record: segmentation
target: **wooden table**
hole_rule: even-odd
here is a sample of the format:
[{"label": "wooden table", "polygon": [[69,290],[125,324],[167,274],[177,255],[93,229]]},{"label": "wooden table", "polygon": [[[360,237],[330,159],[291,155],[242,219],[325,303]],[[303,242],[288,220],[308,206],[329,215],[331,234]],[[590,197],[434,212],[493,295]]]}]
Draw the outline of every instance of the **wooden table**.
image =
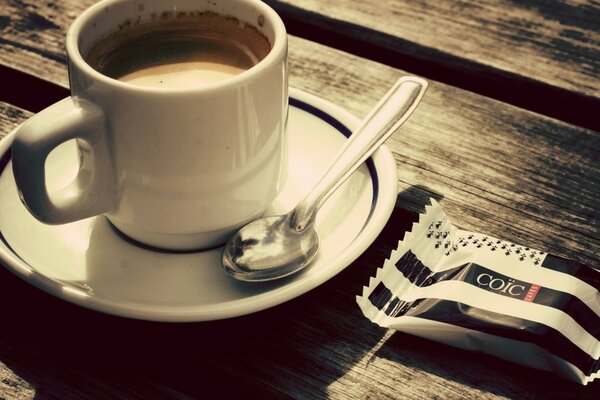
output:
[{"label": "wooden table", "polygon": [[[398,165],[399,191],[395,209],[383,232],[361,257],[329,282],[295,300],[259,313],[223,321],[186,324],[163,324],[118,318],[80,308],[45,294],[0,268],[0,399],[138,398],[177,399],[187,398],[242,397],[313,399],[323,398],[480,399],[517,398],[531,399],[600,398],[600,382],[583,387],[531,369],[380,328],[363,317],[354,299],[432,196],[438,200],[457,225],[599,267],[600,253],[600,5],[595,1],[441,1],[287,0],[268,2],[282,15],[290,33],[290,84],[336,103],[362,117],[399,76],[408,73],[425,76],[431,83],[427,96],[413,117],[388,142]],[[68,24],[94,0],[0,0],[0,135],[5,135],[35,112],[69,94],[63,42]]]}]

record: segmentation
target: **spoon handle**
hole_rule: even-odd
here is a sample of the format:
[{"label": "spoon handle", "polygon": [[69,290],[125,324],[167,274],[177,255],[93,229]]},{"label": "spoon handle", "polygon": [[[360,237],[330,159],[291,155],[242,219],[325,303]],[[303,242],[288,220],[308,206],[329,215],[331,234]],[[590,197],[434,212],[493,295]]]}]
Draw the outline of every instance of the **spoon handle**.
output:
[{"label": "spoon handle", "polygon": [[423,96],[427,87],[427,81],[417,77],[408,76],[400,78],[385,96],[379,101],[375,107],[365,118],[360,126],[349,138],[329,168],[309,193],[296,207],[293,211],[290,220],[290,227],[296,231],[301,232],[311,223],[316,212],[327,198],[382,144],[404,123],[416,108]]}]

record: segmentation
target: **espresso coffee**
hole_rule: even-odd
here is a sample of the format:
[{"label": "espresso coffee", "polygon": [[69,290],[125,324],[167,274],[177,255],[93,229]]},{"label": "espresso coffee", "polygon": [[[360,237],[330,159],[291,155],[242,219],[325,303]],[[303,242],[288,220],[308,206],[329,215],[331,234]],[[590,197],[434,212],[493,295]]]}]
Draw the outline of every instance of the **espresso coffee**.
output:
[{"label": "espresso coffee", "polygon": [[134,24],[127,24],[120,30],[98,41],[85,56],[86,61],[96,70],[112,78],[142,86],[177,88],[190,87],[217,82],[236,75],[254,66],[268,54],[271,48],[268,40],[257,29],[231,17],[206,12],[189,15],[167,16],[157,17],[153,22]]}]

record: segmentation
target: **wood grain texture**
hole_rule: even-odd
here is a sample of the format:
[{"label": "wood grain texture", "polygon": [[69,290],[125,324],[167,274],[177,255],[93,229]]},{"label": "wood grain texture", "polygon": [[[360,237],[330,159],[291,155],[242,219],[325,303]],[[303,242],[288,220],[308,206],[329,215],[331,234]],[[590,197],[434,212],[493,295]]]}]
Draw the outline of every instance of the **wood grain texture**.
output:
[{"label": "wood grain texture", "polygon": [[[211,389],[225,398],[338,399],[396,398],[407,399],[599,398],[599,383],[584,387],[557,379],[551,375],[376,327],[363,317],[353,299],[432,196],[438,199],[456,224],[597,266],[600,250],[599,181],[600,134],[539,115],[434,81],[414,116],[387,142],[398,164],[400,190],[393,215],[376,241],[361,257],[331,281],[293,301],[259,313],[229,320],[194,324],[160,324],[111,317],[65,303],[34,288],[0,267],[0,399],[120,398],[125,399],[204,398]],[[391,84],[405,72],[295,37],[290,37],[290,85],[323,97],[362,117]],[[14,44],[0,44],[0,63],[33,73],[47,81],[66,86],[66,66],[49,54],[60,54],[64,32],[82,3],[56,1],[52,7],[9,0],[12,21],[34,20],[37,12],[52,22],[46,29],[34,29],[38,38],[27,43],[30,48],[14,46],[32,34],[15,25],[4,25],[1,38]],[[12,105],[0,102],[0,135],[6,134],[31,114]]]},{"label": "wood grain texture", "polygon": [[[533,0],[518,2],[509,0],[480,2],[455,0],[443,2],[404,0],[369,2],[354,0],[340,0],[324,2],[311,0],[267,0],[283,16],[292,31],[297,35],[357,53],[364,57],[378,59],[387,64],[471,91],[572,123],[600,131],[600,121],[593,116],[600,105],[600,6],[596,1],[548,2]],[[63,1],[44,3],[27,0],[4,0],[6,5],[0,8],[0,63],[40,76],[51,75],[53,82],[67,83],[66,73],[59,67],[64,61],[64,37],[60,33],[80,12],[96,1],[85,0],[66,6]],[[37,46],[40,30],[44,32],[44,47]],[[30,62],[12,55],[26,53]]]},{"label": "wood grain texture", "polygon": [[71,2],[67,8],[65,4],[50,2],[40,2],[23,0],[3,0],[0,9],[0,62],[15,69],[27,72],[33,75],[46,77],[52,81],[67,84],[67,74],[64,68],[66,58],[64,47],[66,28],[78,14],[88,6],[94,3],[93,1],[79,2]]},{"label": "wood grain texture", "polygon": [[[401,192],[406,191],[423,205],[427,196],[443,198],[444,207],[456,223],[469,230],[474,230],[586,262],[598,266],[597,256],[600,252],[600,215],[598,209],[600,166],[597,156],[600,152],[600,134],[537,115],[496,101],[432,81],[429,90],[416,112],[400,131],[387,141],[397,160]],[[359,61],[353,56],[324,47],[315,46],[295,38],[292,42],[291,71],[292,85],[311,91],[342,105],[359,116],[364,115],[403,72],[380,64]],[[416,211],[415,204],[397,204]],[[566,247],[579,254],[565,252]]]},{"label": "wood grain texture", "polygon": [[600,123],[593,115],[600,105],[600,4],[596,1],[481,1],[461,0],[439,1],[407,0],[378,1],[346,0],[323,1],[315,0],[266,0],[282,15],[292,33],[308,39],[332,46],[440,81],[592,129],[600,130]]},{"label": "wood grain texture", "polygon": [[486,0],[482,1],[456,0],[447,1],[397,0],[372,2],[357,0],[282,0],[287,3],[337,19],[343,20],[454,55],[467,60],[475,60],[497,68],[544,81],[550,84],[593,97],[600,97],[600,4],[596,1],[539,1],[535,0],[517,1],[506,0],[496,1]]},{"label": "wood grain texture", "polygon": [[30,112],[22,109],[0,101],[0,138],[4,137],[11,131],[19,124],[23,122],[33,114]]}]

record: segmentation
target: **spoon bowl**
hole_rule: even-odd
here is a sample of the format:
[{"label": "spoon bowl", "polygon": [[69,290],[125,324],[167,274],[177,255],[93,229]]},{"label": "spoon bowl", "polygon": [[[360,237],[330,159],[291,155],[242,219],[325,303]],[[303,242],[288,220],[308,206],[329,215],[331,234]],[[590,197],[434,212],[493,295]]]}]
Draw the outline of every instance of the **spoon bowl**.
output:
[{"label": "spoon bowl", "polygon": [[227,272],[236,279],[244,281],[265,281],[275,279],[272,277],[282,278],[292,274],[308,265],[317,254],[319,246],[319,239],[313,223],[302,232],[298,232],[291,227],[289,214],[285,215],[261,218],[246,225],[238,231],[229,241],[223,252],[222,262]]},{"label": "spoon bowl", "polygon": [[365,118],[360,126],[349,138],[329,168],[304,199],[289,214],[261,218],[249,223],[233,235],[225,246],[222,256],[222,264],[226,272],[236,279],[244,281],[267,281],[286,277],[305,268],[314,258],[318,251],[319,241],[314,222],[316,214],[326,199],[390,136],[404,123],[416,108],[422,98],[427,87],[427,81],[416,77],[401,77]]}]

